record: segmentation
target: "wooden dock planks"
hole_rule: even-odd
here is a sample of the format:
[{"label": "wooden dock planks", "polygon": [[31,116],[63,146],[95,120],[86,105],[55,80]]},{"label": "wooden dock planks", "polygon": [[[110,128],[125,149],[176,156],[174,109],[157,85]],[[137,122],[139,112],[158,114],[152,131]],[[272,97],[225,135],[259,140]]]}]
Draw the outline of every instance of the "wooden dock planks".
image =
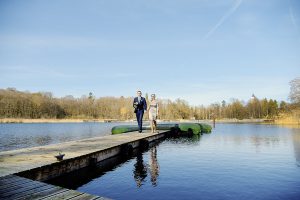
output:
[{"label": "wooden dock planks", "polygon": [[59,162],[53,157],[60,151],[66,154],[65,159],[76,159],[85,156],[94,152],[102,152],[105,150],[113,148],[120,145],[152,137],[161,137],[165,132],[157,133],[144,132],[142,134],[135,132],[119,135],[112,135],[93,138],[45,146],[22,149],[4,152],[0,152],[0,200],[4,199],[7,200],[24,200],[28,199],[45,200],[67,199],[74,200],[105,200],[106,198],[92,195],[44,183],[45,182],[36,181],[30,179],[15,175],[17,173],[27,171],[32,174],[32,169],[42,169],[44,166],[53,164],[61,166]]},{"label": "wooden dock planks", "polygon": [[92,195],[73,190],[71,190],[56,186],[37,181],[35,181],[25,178],[14,175],[5,176],[0,178],[0,199],[11,200],[50,200],[60,200],[64,199],[77,200],[81,199],[84,200],[103,200],[107,198]]},{"label": "wooden dock planks", "polygon": [[145,132],[141,133],[135,132],[117,135],[110,135],[86,139],[56,144],[44,146],[28,148],[21,149],[9,151],[0,152],[0,177],[16,173],[57,163],[58,162],[54,156],[58,154],[59,151],[62,151],[65,155],[64,160],[69,159],[75,158],[89,154],[95,152],[107,149],[120,145],[152,136],[161,134],[168,131],[163,131],[160,133],[155,133]]},{"label": "wooden dock planks", "polygon": [[112,135],[93,138],[52,145],[15,150],[12,151],[0,152],[0,200],[4,199],[7,200],[24,200],[28,199],[45,200],[67,199],[74,200],[105,200],[106,198],[92,195],[52,185],[15,175],[16,173],[26,171],[30,173],[32,168],[40,169],[46,165],[58,164],[58,161],[54,157],[59,150],[66,154],[65,159],[76,159],[85,156],[94,152],[98,152],[113,148],[120,145],[152,137],[161,137],[165,132],[155,133],[145,132],[141,134],[136,132],[119,135]]}]

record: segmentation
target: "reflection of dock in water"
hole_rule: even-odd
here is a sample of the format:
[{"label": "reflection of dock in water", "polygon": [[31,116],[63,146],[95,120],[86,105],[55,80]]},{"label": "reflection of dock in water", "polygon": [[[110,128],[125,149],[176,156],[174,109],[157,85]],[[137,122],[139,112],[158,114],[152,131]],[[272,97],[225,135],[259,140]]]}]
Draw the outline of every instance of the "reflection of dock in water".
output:
[{"label": "reflection of dock in water", "polygon": [[[155,133],[145,132],[141,134],[136,132],[128,133],[120,135],[111,135],[75,141],[38,147],[28,148],[10,151],[0,152],[0,160],[1,164],[0,171],[0,179],[5,176],[14,174],[15,175],[30,179],[34,181],[46,181],[53,180],[58,177],[66,175],[70,173],[77,173],[77,170],[96,166],[100,162],[104,161],[119,155],[128,158],[136,148],[154,141],[165,138],[168,135],[169,131],[163,131],[159,133]],[[0,181],[0,187],[2,194],[9,193],[7,197],[16,195],[13,190],[11,191],[7,191],[5,186]],[[57,155],[60,151],[65,155],[63,161],[57,161],[54,155]],[[35,191],[39,188],[30,188],[26,195],[30,195],[30,191]],[[79,181],[89,181],[83,178]],[[22,195],[22,191],[19,191],[18,195]]]},{"label": "reflection of dock in water", "polygon": [[[101,177],[107,173],[107,172],[114,171],[118,168],[122,167],[122,165],[128,163],[128,160],[132,160],[133,163],[132,168],[132,178],[138,188],[143,187],[143,185],[150,183],[154,188],[159,184],[158,179],[160,173],[160,169],[158,157],[158,151],[159,143],[164,140],[157,140],[154,142],[150,143],[148,149],[142,149],[138,148],[134,150],[132,156],[126,157],[120,155],[107,159],[96,164],[95,166],[87,167],[51,180],[46,182],[66,188],[71,189],[76,189],[94,180],[99,179],[101,182]],[[172,143],[174,142],[189,145],[200,141],[201,136],[194,136],[190,137],[170,138],[166,139]]]},{"label": "reflection of dock in water", "polygon": [[[0,177],[12,174],[35,181],[42,181],[70,189],[76,189],[80,186],[90,181],[91,177],[100,176],[106,171],[115,168],[117,164],[121,164],[133,156],[136,156],[136,163],[134,166],[134,177],[138,187],[142,186],[148,175],[149,175],[152,185],[156,187],[159,174],[159,166],[157,156],[157,149],[153,146],[155,141],[159,141],[171,135],[169,130],[158,133],[143,132],[142,134],[134,132],[118,135],[111,135],[51,145],[38,147],[28,148],[4,152],[0,152],[0,160],[1,164],[0,173]],[[175,133],[175,136],[180,137],[184,143],[190,144],[197,143],[200,138],[199,134],[185,140],[182,134],[177,136]],[[150,163],[145,162],[141,151],[149,148]],[[53,156],[61,152],[65,155],[63,160],[57,161]],[[2,193],[7,193],[4,186],[0,185]],[[31,188],[27,196],[30,195],[30,191],[35,191],[39,188]],[[10,196],[16,195],[12,190]],[[19,191],[18,195],[21,195],[23,191]],[[80,174],[81,169],[84,173]],[[75,177],[72,180],[72,174]],[[62,181],[63,179],[69,183]],[[84,196],[89,195],[84,193]],[[78,194],[75,192],[75,196]]]},{"label": "reflection of dock in water", "polygon": [[[137,186],[141,187],[146,180],[146,178],[150,172],[152,180],[154,181],[156,180],[158,176],[159,170],[158,166],[159,166],[157,158],[157,147],[162,140],[158,140],[149,144],[149,149],[141,149],[138,148],[134,150],[132,155],[128,157],[125,157],[121,155],[115,156],[100,162],[93,166],[88,167],[80,169],[75,171],[47,181],[47,183],[58,185],[65,188],[71,189],[75,189],[90,182],[95,179],[100,178],[108,172],[113,171],[118,168],[125,164],[128,160],[135,159],[135,162],[132,169],[133,173],[132,175]],[[145,150],[149,151],[151,156],[149,157],[150,161],[149,164],[145,162],[144,155]],[[153,171],[151,173],[150,171],[151,167]]]}]

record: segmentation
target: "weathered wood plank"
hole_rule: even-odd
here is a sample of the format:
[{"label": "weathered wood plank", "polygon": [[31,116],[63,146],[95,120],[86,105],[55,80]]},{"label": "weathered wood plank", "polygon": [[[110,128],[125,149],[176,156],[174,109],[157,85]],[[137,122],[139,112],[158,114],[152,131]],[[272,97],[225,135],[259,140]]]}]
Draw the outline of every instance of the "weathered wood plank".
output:
[{"label": "weathered wood plank", "polygon": [[0,180],[5,180],[9,179],[14,178],[17,176],[12,174],[10,175],[8,175],[0,177]]},{"label": "weathered wood plank", "polygon": [[20,176],[14,175],[13,176],[7,177],[0,177],[0,184],[4,184],[13,183],[20,181],[29,182],[33,180],[26,178]]},{"label": "weathered wood plank", "polygon": [[4,185],[2,186],[1,184],[0,189],[0,193],[3,193],[13,190],[20,188],[20,186],[12,185]]},{"label": "weathered wood plank", "polygon": [[105,197],[98,197],[94,200],[113,200]]},{"label": "weathered wood plank", "polygon": [[154,136],[162,135],[168,131],[163,131],[159,133],[155,133],[153,134],[148,131],[141,134],[136,132],[128,133],[120,135],[110,135],[86,139],[56,144],[38,147],[27,148],[15,150],[10,151],[0,152],[1,165],[0,176],[4,177],[3,176],[33,169],[45,166],[54,164],[59,163],[54,157],[54,155],[57,155],[58,151],[62,151],[65,155],[64,160],[75,158],[97,152],[117,146],[127,143],[132,142]]},{"label": "weathered wood plank", "polygon": [[16,192],[18,190],[22,188],[32,188],[42,186],[39,184],[34,184],[30,183],[32,184],[15,185],[11,185],[13,186],[3,188],[0,190],[2,194],[8,193],[12,191]]},{"label": "weathered wood plank", "polygon": [[23,180],[17,176],[12,176],[8,178],[3,178],[1,177],[0,179],[0,183],[7,183],[14,182],[19,180]]},{"label": "weathered wood plank", "polygon": [[10,199],[14,200],[20,198],[18,199],[23,199],[27,196],[30,196],[40,191],[43,191],[53,189],[54,187],[50,185],[46,185],[46,186],[31,188],[30,188],[27,190],[21,192],[15,193],[11,193],[10,195],[5,197],[6,199]]},{"label": "weathered wood plank", "polygon": [[16,179],[18,178],[13,178],[15,179],[12,179],[0,181],[0,186],[7,185],[9,186],[20,185],[32,183],[33,181],[29,179],[22,178]]},{"label": "weathered wood plank", "polygon": [[45,197],[49,195],[64,192],[68,190],[60,187],[52,187],[50,188],[44,188],[40,190],[31,192],[26,194],[27,193],[22,194],[18,196],[15,196],[14,200],[28,200],[37,199]]},{"label": "weathered wood plank", "polygon": [[48,184],[41,182],[35,181],[21,177],[16,176],[15,178],[14,176],[14,180],[15,181],[4,184],[0,184],[0,192],[3,193],[8,192],[14,190],[16,190],[20,188],[27,188],[32,187],[43,186],[48,185]]},{"label": "weathered wood plank", "polygon": [[8,188],[7,190],[3,191],[2,190],[1,196],[6,197],[8,197],[14,194],[24,193],[25,192],[32,189],[38,188],[45,187],[45,185],[36,184],[28,185],[25,184],[24,186],[20,186],[17,188]]},{"label": "weathered wood plank", "polygon": [[[10,176],[0,177],[0,190],[1,192],[7,188],[13,188],[18,186],[16,185],[24,184],[23,180],[25,179],[28,184],[31,180],[23,178],[13,175],[8,175]],[[20,183],[21,182],[23,183]]]},{"label": "weathered wood plank", "polygon": [[82,195],[83,194],[77,191],[71,190],[66,190],[66,191],[58,193],[54,193],[41,198],[37,198],[36,200],[55,200],[70,199],[70,198]]},{"label": "weathered wood plank", "polygon": [[90,200],[99,199],[99,197],[87,194],[72,190],[70,190],[56,186],[37,181],[33,181],[33,180],[14,175],[8,175],[10,176],[0,177],[0,199],[11,200],[41,199],[47,200],[48,199],[69,199],[80,200],[78,199],[86,200]]},{"label": "weathered wood plank", "polygon": [[[105,198],[91,195],[72,190],[66,189],[40,182],[31,180],[46,180],[54,176],[69,172],[71,170],[76,170],[76,167],[83,167],[88,166],[92,161],[92,164],[101,160],[106,159],[110,156],[114,156],[121,152],[121,144],[129,143],[135,147],[139,147],[139,140],[144,139],[151,141],[164,137],[165,133],[154,134],[147,132],[142,134],[136,133],[132,133],[121,135],[113,135],[82,140],[59,144],[24,149],[7,152],[0,152],[1,165],[0,178],[0,199],[56,199],[71,199],[75,200],[79,199],[88,200],[104,200]],[[65,160],[61,162],[57,162],[53,156],[57,153],[59,149],[66,154]],[[21,172],[17,174],[25,177],[10,175],[4,176],[7,174]]]},{"label": "weathered wood plank", "polygon": [[0,190],[2,190],[6,188],[14,187],[18,187],[26,184],[29,185],[36,183],[33,181],[31,182],[17,182],[2,184],[0,184]]},{"label": "weathered wood plank", "polygon": [[73,200],[95,200],[97,199],[100,200],[98,199],[99,197],[88,194],[83,193],[82,195],[72,198],[70,199]]}]

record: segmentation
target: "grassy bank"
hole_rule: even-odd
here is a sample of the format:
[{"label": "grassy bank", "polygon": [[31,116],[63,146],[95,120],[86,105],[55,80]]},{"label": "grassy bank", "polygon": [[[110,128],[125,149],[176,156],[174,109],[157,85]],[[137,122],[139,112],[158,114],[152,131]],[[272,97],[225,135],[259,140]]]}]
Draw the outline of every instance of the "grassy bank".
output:
[{"label": "grassy bank", "polygon": [[275,123],[278,124],[289,124],[293,125],[297,124],[300,125],[300,110],[294,110],[287,114],[285,113],[280,114],[278,118],[278,119],[275,120]]},{"label": "grassy bank", "polygon": [[[50,118],[44,119],[46,118],[38,119],[34,119],[14,118],[0,118],[0,123],[73,123],[94,122],[131,122],[135,120],[128,120],[106,119],[91,119],[87,118],[79,119],[72,119],[68,118],[62,119],[48,119]],[[262,124],[266,123],[270,124],[287,125],[300,125],[300,119],[297,114],[290,115],[292,114],[286,115],[287,114],[283,115],[280,115],[278,118],[274,119],[232,119],[228,118],[222,119],[216,119],[216,123],[262,123]],[[157,121],[160,122],[193,122],[191,123],[198,122],[203,122],[212,123],[213,121],[208,119],[206,120],[181,120],[179,119],[175,120],[171,120],[161,119]],[[145,123],[148,120],[144,119]]]}]

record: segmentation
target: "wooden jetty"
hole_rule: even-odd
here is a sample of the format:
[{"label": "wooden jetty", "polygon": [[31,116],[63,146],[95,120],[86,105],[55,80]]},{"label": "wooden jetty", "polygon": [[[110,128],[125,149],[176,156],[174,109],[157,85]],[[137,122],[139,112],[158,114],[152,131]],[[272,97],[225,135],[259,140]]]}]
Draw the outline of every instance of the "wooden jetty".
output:
[{"label": "wooden jetty", "polygon": [[33,181],[33,180],[14,175],[9,175],[0,178],[0,199],[13,200],[42,200],[40,199],[47,200],[49,199],[54,200],[62,199],[79,200],[104,200],[107,198],[92,195],[80,192],[73,190],[66,189],[61,187],[52,185],[37,181]]},{"label": "wooden jetty", "polygon": [[[163,138],[170,132],[168,131],[163,131],[159,133],[142,132],[144,133],[135,132],[118,135],[111,135],[86,139],[51,145],[0,152],[0,199],[86,199],[104,199],[106,198],[91,195],[47,184],[39,181],[45,181],[96,163],[120,154],[129,146],[132,148],[136,148],[146,143]],[[60,152],[65,153],[64,160],[58,161],[54,156]]]}]

